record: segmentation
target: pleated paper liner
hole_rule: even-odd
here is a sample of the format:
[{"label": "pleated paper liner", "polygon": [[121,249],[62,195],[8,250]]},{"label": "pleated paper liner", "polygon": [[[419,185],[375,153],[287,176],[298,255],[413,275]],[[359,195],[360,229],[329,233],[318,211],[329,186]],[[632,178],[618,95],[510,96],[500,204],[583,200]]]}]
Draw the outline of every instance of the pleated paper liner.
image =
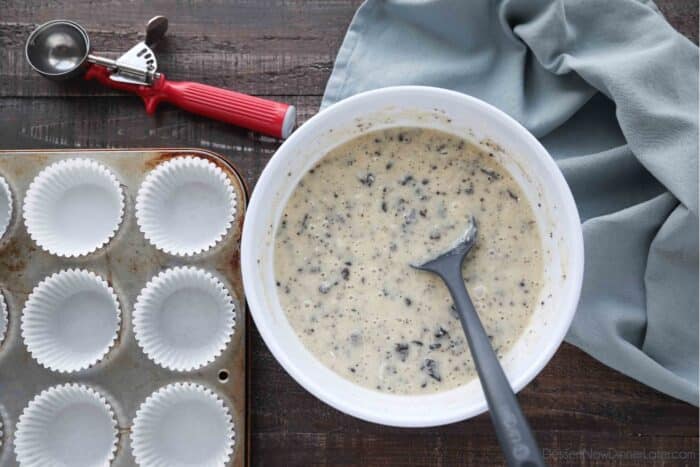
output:
[{"label": "pleated paper liner", "polygon": [[117,296],[105,280],[93,273],[85,270],[70,269],[56,273],[41,281],[34,289],[25,303],[21,321],[22,336],[31,355],[43,366],[51,370],[61,372],[73,372],[85,369],[96,364],[106,355],[117,339],[121,320],[121,313]]},{"label": "pleated paper liner", "polygon": [[235,440],[234,424],[228,407],[216,393],[202,385],[191,383],[174,383],[160,389],[146,399],[137,410],[132,430],[131,439],[132,450],[138,466],[161,467],[193,465],[204,467],[219,467],[227,464],[234,450]]},{"label": "pleated paper liner", "polygon": [[200,368],[210,363],[223,352],[234,331],[235,321],[235,306],[229,291],[221,281],[205,270],[193,267],[177,267],[166,270],[150,280],[137,298],[133,318],[135,336],[139,344],[149,358],[163,367],[177,371],[189,371]]},{"label": "pleated paper liner", "polygon": [[14,202],[11,189],[4,177],[0,176],[0,240],[5,235],[11,222],[14,208]]},{"label": "pleated paper liner", "polygon": [[75,158],[59,161],[42,170],[31,183],[25,197],[23,215],[27,229],[32,239],[43,249],[55,255],[66,257],[78,257],[92,253],[104,246],[112,239],[118,229],[124,214],[124,195],[119,182],[114,174],[103,165],[92,160]]},{"label": "pleated paper liner", "polygon": [[2,291],[0,291],[0,346],[2,346],[8,329],[8,325],[9,315],[7,305]]},{"label": "pleated paper liner", "polygon": [[117,423],[112,409],[105,398],[93,388],[80,384],[69,383],[52,387],[40,393],[29,403],[20,416],[16,427],[14,443],[17,460],[21,466],[56,466],[87,467],[108,466],[114,458],[117,449],[118,435]]},{"label": "pleated paper liner", "polygon": [[169,254],[180,256],[190,256],[208,251],[221,241],[232,225],[236,214],[236,197],[234,188],[227,175],[213,163],[205,159],[189,156],[174,158],[159,165],[149,173],[139,189],[136,201],[136,215],[138,224],[147,239],[157,248]]}]

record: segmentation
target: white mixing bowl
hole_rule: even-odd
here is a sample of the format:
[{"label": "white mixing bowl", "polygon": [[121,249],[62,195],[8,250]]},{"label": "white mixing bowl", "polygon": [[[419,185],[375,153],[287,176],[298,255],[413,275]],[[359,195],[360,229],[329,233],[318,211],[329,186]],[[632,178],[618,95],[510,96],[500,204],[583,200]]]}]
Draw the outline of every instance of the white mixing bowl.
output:
[{"label": "white mixing bowl", "polygon": [[547,151],[525,128],[501,111],[475,98],[455,92],[430,87],[402,86],[386,88],[355,95],[324,110],[305,123],[281,146],[264,170],[252,195],[244,225],[241,252],[243,281],[249,307],[260,334],[275,357],[292,377],[315,396],[339,410],[365,420],[388,425],[412,427],[440,425],[466,419],[484,412],[487,407],[478,379],[455,389],[427,395],[393,395],[372,390],[350,382],[327,368],[305,348],[290,324],[278,298],[274,274],[274,234],[286,203],[302,176],[331,149],[361,133],[393,126],[417,126],[438,129],[487,144],[522,187],[535,209],[544,248],[545,280],[542,295],[545,305],[535,311],[524,333],[502,360],[506,374],[514,389],[518,391],[534,378],[548,362],[561,343],[572,321],[579,297],[583,271],[583,239],[577,210],[571,193],[560,171]]}]

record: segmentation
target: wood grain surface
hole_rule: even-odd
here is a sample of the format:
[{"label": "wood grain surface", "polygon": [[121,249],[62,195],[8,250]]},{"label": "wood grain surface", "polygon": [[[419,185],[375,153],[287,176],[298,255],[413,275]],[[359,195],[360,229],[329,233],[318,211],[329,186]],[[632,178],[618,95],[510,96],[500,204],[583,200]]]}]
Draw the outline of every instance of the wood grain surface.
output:
[{"label": "wood grain surface", "polygon": [[[0,0],[0,148],[202,147],[227,155],[241,170],[251,187],[279,142],[163,106],[154,118],[146,115],[140,100],[83,82],[53,83],[33,73],[24,60],[23,43],[34,26],[49,19],[70,18],[87,27],[95,51],[115,58],[142,37],[145,20],[158,13],[171,18],[167,39],[156,49],[160,67],[170,78],[196,80],[261,96],[268,96],[297,105],[301,122],[315,114],[336,53],[359,0],[212,0],[97,1],[85,0]],[[698,409],[665,396],[604,366],[572,346],[564,344],[544,371],[520,393],[520,400],[551,465],[675,466],[698,465]],[[487,415],[437,429],[398,429],[369,424],[337,412],[306,392],[280,368],[253,327],[249,343],[252,352],[251,441],[253,465],[479,466],[502,465],[503,461]],[[695,43],[698,39],[698,0],[660,0],[656,2],[672,24]]]}]

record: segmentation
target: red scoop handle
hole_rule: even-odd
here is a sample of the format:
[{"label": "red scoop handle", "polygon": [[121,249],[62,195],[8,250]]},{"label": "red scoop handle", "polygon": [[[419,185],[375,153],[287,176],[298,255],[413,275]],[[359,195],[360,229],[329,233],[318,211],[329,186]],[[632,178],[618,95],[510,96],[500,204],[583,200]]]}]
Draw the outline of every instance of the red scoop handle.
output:
[{"label": "red scoop handle", "polygon": [[105,67],[92,64],[86,72],[85,79],[93,79],[111,88],[138,94],[144,100],[147,113],[152,115],[161,102],[166,102],[198,115],[218,120],[278,138],[286,138],[293,131],[296,116],[294,106],[252,96],[199,83],[182,81],[168,81],[162,73],[150,86],[119,82],[109,78],[111,72]]}]

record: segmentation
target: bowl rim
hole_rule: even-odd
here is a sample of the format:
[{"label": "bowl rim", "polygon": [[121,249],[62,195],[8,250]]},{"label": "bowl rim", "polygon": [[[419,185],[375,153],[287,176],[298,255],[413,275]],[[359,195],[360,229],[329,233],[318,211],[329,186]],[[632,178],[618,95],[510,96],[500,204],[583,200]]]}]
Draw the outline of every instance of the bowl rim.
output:
[{"label": "bowl rim", "polygon": [[[444,98],[462,101],[465,105],[490,114],[499,124],[518,134],[530,151],[534,152],[548,171],[556,186],[554,190],[564,196],[558,201],[562,211],[563,222],[573,234],[567,249],[570,268],[567,273],[572,281],[571,293],[563,296],[561,319],[557,327],[551,327],[547,344],[519,376],[508,379],[516,393],[535,378],[551,359],[562,343],[574,317],[581,292],[584,266],[583,237],[579,214],[570,189],[561,171],[548,151],[529,131],[513,118],[499,109],[475,97],[455,91],[435,87],[410,85],[406,86],[392,86],[363,92],[344,99],[322,110],[307,121],[280,146],[261,173],[251,197],[247,217],[266,210],[261,201],[263,189],[274,189],[272,176],[283,165],[282,154],[296,148],[297,142],[318,133],[318,127],[335,113],[362,100],[393,94],[398,98],[414,93],[432,94]],[[294,380],[320,400],[340,411],[364,420],[385,425],[401,427],[426,427],[443,425],[471,418],[487,410],[486,400],[474,407],[465,406],[465,410],[442,416],[408,417],[402,414],[374,413],[346,402],[342,395],[326,389],[306,373],[286,354],[282,345],[277,341],[264,316],[267,312],[264,299],[259,294],[253,282],[258,280],[255,270],[258,257],[258,246],[262,244],[253,229],[252,222],[244,222],[241,245],[241,259],[242,279],[249,309],[258,330],[266,345],[277,361]],[[441,392],[422,395],[397,395],[381,393],[383,397],[401,398],[432,397]]]}]

